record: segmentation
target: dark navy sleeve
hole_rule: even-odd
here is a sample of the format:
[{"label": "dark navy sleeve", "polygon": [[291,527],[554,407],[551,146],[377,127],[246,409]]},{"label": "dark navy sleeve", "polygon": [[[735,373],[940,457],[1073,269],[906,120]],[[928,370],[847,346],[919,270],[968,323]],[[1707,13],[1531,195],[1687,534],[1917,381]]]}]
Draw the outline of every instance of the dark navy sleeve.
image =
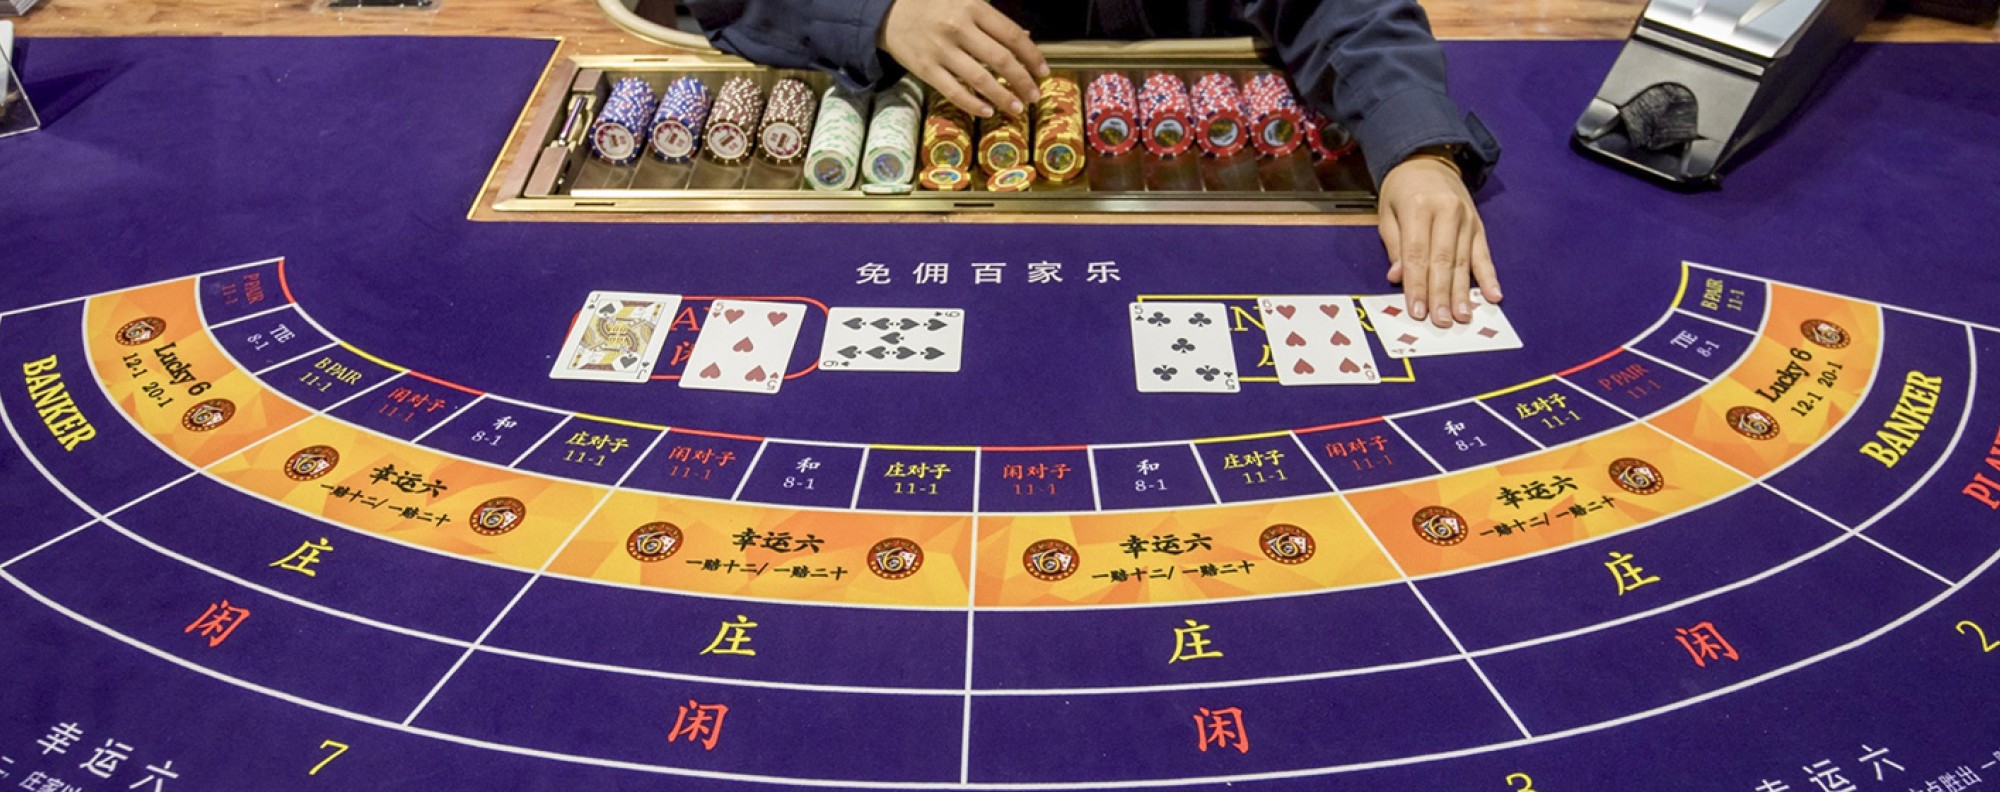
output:
[{"label": "dark navy sleeve", "polygon": [[880,30],[892,0],[689,0],[687,4],[713,45],[719,49],[763,65],[785,68],[808,68],[829,72],[851,89],[870,90],[882,87],[900,77],[903,70],[877,48]]},{"label": "dark navy sleeve", "polygon": [[1356,138],[1378,187],[1388,170],[1422,147],[1450,144],[1465,146],[1468,156],[1459,157],[1469,184],[1477,187],[1499,155],[1498,145],[1474,116],[1463,113],[1447,95],[1445,61],[1442,49],[1430,32],[1427,17],[1415,0],[1243,0],[1242,15],[1274,47],[1306,104],[1344,125]]}]

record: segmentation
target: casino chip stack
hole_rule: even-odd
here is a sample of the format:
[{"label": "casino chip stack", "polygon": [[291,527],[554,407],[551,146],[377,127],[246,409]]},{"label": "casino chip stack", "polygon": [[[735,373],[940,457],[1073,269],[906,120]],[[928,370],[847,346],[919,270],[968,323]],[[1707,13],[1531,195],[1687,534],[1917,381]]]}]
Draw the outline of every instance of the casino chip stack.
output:
[{"label": "casino chip stack", "polygon": [[699,147],[702,133],[709,111],[709,95],[706,85],[699,79],[689,76],[684,76],[673,81],[668,87],[653,118],[651,151],[656,158],[668,162],[684,163],[690,161]]},{"label": "casino chip stack", "polygon": [[1184,81],[1171,73],[1159,72],[1147,77],[1138,95],[1138,113],[1143,143],[1150,152],[1164,158],[1184,153],[1192,143],[1192,136],[1189,132],[1191,113],[1191,101]]},{"label": "casino chip stack", "polygon": [[1033,180],[1035,172],[1030,161],[1031,152],[1027,118],[996,114],[980,121],[981,133],[978,154],[978,165],[988,176],[987,186],[990,191],[1009,192],[1026,190]]},{"label": "casino chip stack", "polygon": [[846,190],[852,187],[857,177],[864,136],[866,100],[836,85],[827,90],[819,104],[816,128],[813,133],[804,168],[807,180],[813,188],[821,190]]},{"label": "casino chip stack", "polygon": [[817,104],[812,96],[811,88],[800,79],[786,78],[779,81],[772,89],[767,107],[764,112],[759,137],[760,149],[764,156],[774,162],[782,164],[797,162],[806,152],[813,126]]},{"label": "casino chip stack", "polygon": [[1088,138],[1094,150],[1103,155],[1115,155],[1127,152],[1137,143],[1134,124],[1137,104],[1136,92],[1131,80],[1121,73],[1107,72],[1092,80],[1086,94],[1086,117]]},{"label": "casino chip stack", "polygon": [[1312,150],[1315,161],[1329,162],[1341,159],[1356,148],[1356,143],[1345,128],[1316,112],[1309,112],[1306,117],[1305,136]]},{"label": "casino chip stack", "polygon": [[867,127],[863,177],[867,183],[877,185],[908,185],[915,176],[917,163],[916,150],[918,142],[923,91],[913,79],[906,77],[876,97],[872,117]]},{"label": "casino chip stack", "polygon": [[997,113],[979,121],[980,134],[978,153],[978,166],[987,174],[1029,165],[1030,154],[1027,118]]},{"label": "casino chip stack", "polygon": [[968,171],[973,167],[972,122],[969,114],[952,104],[940,94],[931,97],[923,131],[923,162],[926,167],[948,167]]},{"label": "casino chip stack", "polygon": [[737,76],[726,81],[718,92],[709,115],[706,137],[706,150],[711,157],[722,163],[733,164],[745,161],[751,153],[753,136],[763,107],[759,89],[754,81],[747,77]]},{"label": "casino chip stack", "polygon": [[970,116],[939,94],[930,99],[928,116],[924,121],[922,139],[922,161],[925,169],[921,180],[927,189],[956,190],[969,186],[968,175],[974,164],[974,152]]},{"label": "casino chip stack", "polygon": [[1243,101],[1252,144],[1265,156],[1280,157],[1295,151],[1301,143],[1304,121],[1304,110],[1283,78],[1274,73],[1264,72],[1253,77],[1245,87]]},{"label": "casino chip stack", "polygon": [[1196,141],[1205,152],[1215,157],[1227,157],[1241,150],[1246,142],[1242,94],[1233,78],[1220,72],[1210,72],[1197,79],[1191,91],[1191,104],[1195,122],[1194,127]]},{"label": "casino chip stack", "polygon": [[646,141],[649,121],[654,114],[656,97],[650,85],[638,77],[627,77],[618,80],[612,87],[609,97],[600,111],[591,132],[592,150],[599,159],[618,165],[628,165],[636,162]]},{"label": "casino chip stack", "polygon": [[1035,104],[1034,161],[1043,178],[1052,182],[1066,181],[1079,174],[1084,167],[1082,97],[1076,82],[1066,77],[1052,76],[1043,80],[1039,87],[1040,97]]}]

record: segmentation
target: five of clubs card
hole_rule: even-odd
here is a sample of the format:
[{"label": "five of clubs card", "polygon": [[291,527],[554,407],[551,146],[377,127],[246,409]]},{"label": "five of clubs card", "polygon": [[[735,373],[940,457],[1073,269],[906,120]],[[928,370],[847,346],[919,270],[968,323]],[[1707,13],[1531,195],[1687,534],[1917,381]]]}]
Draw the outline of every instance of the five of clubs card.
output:
[{"label": "five of clubs card", "polygon": [[1236,393],[1240,388],[1234,350],[1230,335],[1227,308],[1222,303],[1200,302],[1134,302],[1129,305],[1137,386],[1140,392]]}]

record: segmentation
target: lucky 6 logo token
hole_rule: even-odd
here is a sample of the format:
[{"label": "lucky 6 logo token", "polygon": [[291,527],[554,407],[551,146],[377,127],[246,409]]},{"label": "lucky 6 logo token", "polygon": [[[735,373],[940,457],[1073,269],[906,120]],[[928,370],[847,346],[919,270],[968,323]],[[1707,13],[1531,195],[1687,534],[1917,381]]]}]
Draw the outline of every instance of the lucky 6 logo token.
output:
[{"label": "lucky 6 logo token", "polygon": [[189,409],[182,419],[182,426],[187,430],[195,432],[206,432],[216,429],[228,422],[235,414],[236,408],[232,401],[218,398],[200,402]]},{"label": "lucky 6 logo token", "polygon": [[1841,327],[1829,321],[1812,318],[1801,325],[1801,332],[1808,341],[1828,349],[1838,349],[1847,347],[1851,341],[1850,335]]},{"label": "lucky 6 logo token", "polygon": [[1776,437],[1780,430],[1779,424],[1773,416],[1757,408],[1745,406],[1730,408],[1726,415],[1726,421],[1733,430],[1751,439],[1766,440]]},{"label": "lucky 6 logo token", "polygon": [[156,317],[145,317],[127,323],[120,327],[115,337],[119,344],[127,346],[138,346],[151,341],[161,335],[167,326],[164,320]]},{"label": "lucky 6 logo token", "polygon": [[1462,542],[1468,534],[1468,528],[1465,519],[1455,511],[1439,506],[1425,507],[1414,514],[1412,521],[1413,527],[1422,538],[1433,544],[1441,546],[1451,546]]},{"label": "lucky 6 logo token", "polygon": [[483,535],[494,536],[504,534],[516,528],[525,520],[526,512],[525,504],[520,500],[509,497],[497,497],[485,501],[472,512],[468,519],[469,525],[474,531]]},{"label": "lucky 6 logo token", "polygon": [[895,580],[908,577],[919,570],[923,562],[923,553],[921,547],[912,541],[900,538],[889,538],[877,543],[869,550],[868,563],[870,571],[884,579]]},{"label": "lucky 6 logo token", "polygon": [[1645,495],[1655,494],[1664,488],[1664,476],[1656,467],[1646,461],[1635,458],[1620,458],[1611,463],[1608,469],[1609,475],[1618,486],[1634,494]]},{"label": "lucky 6 logo token", "polygon": [[284,466],[284,472],[287,477],[295,481],[310,481],[321,477],[332,470],[338,463],[341,455],[331,446],[317,445],[301,449],[289,457]]},{"label": "lucky 6 logo token", "polygon": [[1040,580],[1053,582],[1062,580],[1074,574],[1079,564],[1079,552],[1071,545],[1061,540],[1047,539],[1032,543],[1026,550],[1023,557],[1024,565],[1029,573]]},{"label": "lucky 6 logo token", "polygon": [[668,522],[654,522],[640,526],[629,535],[626,547],[629,555],[642,563],[651,563],[667,559],[676,553],[682,545],[683,535],[680,528]]},{"label": "lucky 6 logo token", "polygon": [[1292,565],[1302,563],[1310,559],[1314,554],[1316,546],[1310,534],[1298,526],[1286,524],[1275,524],[1264,530],[1260,536],[1259,543],[1265,555],[1272,560],[1282,564]]}]

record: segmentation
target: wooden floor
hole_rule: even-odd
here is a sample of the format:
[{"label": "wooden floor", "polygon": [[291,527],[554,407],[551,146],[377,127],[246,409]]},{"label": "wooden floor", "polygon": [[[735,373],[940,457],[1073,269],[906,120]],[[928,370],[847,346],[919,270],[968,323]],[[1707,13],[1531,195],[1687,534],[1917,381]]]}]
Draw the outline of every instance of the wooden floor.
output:
[{"label": "wooden floor", "polygon": [[[558,60],[573,55],[636,55],[664,53],[666,48],[631,36],[607,20],[592,0],[442,0],[437,11],[373,10],[329,11],[320,0],[46,0],[27,17],[16,21],[18,36],[231,35],[483,35],[561,38]],[[1619,39],[1625,37],[1645,0],[1423,0],[1438,36],[1453,39]],[[1966,26],[1917,17],[1878,20],[1864,36],[1876,41],[2000,43],[2000,28]],[[703,216],[531,215],[492,212],[491,184],[468,216],[478,220],[591,220],[767,221],[786,217]],[[821,220],[1018,221],[1018,216],[968,215],[814,217]],[[1372,222],[1370,215],[1335,217],[1269,217],[1262,222]],[[1193,216],[1152,216],[1150,222],[1218,222],[1224,218]],[[1036,222],[1101,221],[1102,217],[1035,216]],[[524,122],[510,135],[510,159],[527,127]],[[527,102],[533,107],[548,99],[546,86]],[[1259,222],[1258,218],[1234,216],[1226,222]]]}]

